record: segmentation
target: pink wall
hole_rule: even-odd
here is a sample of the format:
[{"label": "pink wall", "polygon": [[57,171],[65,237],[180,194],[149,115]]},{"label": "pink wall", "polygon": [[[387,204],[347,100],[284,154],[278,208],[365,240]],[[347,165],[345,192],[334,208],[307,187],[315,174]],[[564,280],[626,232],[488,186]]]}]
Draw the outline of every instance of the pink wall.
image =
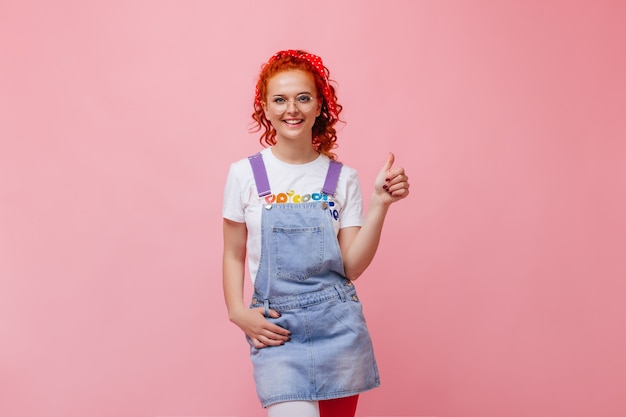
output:
[{"label": "pink wall", "polygon": [[301,47],[322,55],[337,81],[347,123],[340,133],[342,160],[359,169],[365,193],[390,149],[411,174],[413,195],[391,210],[379,255],[359,284],[380,363],[383,387],[363,396],[358,416],[620,416],[626,414],[625,295],[626,287],[626,121],[625,2],[615,1],[313,1],[45,1],[1,0],[0,19],[0,415],[16,417],[261,416],[242,333],[228,322],[221,294],[221,196],[228,163],[258,149],[257,137],[247,134],[255,76],[262,62],[278,49]]}]

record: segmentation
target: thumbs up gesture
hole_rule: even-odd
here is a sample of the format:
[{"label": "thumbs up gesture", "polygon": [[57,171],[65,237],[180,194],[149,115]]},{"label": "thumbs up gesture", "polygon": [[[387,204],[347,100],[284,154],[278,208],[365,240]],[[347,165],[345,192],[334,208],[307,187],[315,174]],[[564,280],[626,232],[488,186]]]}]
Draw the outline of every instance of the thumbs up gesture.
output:
[{"label": "thumbs up gesture", "polygon": [[403,167],[398,167],[394,168],[395,157],[393,153],[390,153],[386,162],[377,176],[375,182],[375,194],[380,197],[383,203],[387,205],[400,200],[408,196],[409,192],[409,185],[408,178]]}]

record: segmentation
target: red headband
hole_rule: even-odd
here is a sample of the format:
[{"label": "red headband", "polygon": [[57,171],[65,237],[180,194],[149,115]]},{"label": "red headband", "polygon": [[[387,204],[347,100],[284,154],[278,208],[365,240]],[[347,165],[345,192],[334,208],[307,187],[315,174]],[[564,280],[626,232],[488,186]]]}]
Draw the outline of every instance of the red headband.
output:
[{"label": "red headband", "polygon": [[[326,102],[330,116],[333,118],[338,119],[337,105],[336,104],[335,98],[331,90],[329,81],[326,75],[325,68],[321,58],[315,55],[294,50],[287,50],[278,52],[272,56],[269,60],[263,67],[262,71],[269,65],[281,57],[286,56],[290,56],[306,60],[314,67],[320,76],[324,79],[325,83],[322,88],[322,92]],[[261,101],[260,92],[257,85],[255,93],[255,104],[261,106]]]}]

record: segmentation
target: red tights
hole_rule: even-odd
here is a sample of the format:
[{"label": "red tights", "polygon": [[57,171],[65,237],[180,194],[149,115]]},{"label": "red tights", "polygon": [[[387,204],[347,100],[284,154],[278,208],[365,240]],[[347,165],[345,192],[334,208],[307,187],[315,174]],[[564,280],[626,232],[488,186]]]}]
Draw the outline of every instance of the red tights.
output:
[{"label": "red tights", "polygon": [[319,401],[320,417],[354,417],[356,410],[359,395],[353,395],[355,396]]}]

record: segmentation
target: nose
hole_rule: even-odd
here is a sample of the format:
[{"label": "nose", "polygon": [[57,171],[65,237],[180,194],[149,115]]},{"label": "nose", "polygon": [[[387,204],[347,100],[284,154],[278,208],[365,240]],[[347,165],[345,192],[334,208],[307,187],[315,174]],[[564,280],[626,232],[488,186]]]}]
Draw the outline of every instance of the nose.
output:
[{"label": "nose", "polygon": [[287,101],[287,112],[290,113],[295,113],[299,112],[299,110],[296,104],[294,99],[291,99]]}]

